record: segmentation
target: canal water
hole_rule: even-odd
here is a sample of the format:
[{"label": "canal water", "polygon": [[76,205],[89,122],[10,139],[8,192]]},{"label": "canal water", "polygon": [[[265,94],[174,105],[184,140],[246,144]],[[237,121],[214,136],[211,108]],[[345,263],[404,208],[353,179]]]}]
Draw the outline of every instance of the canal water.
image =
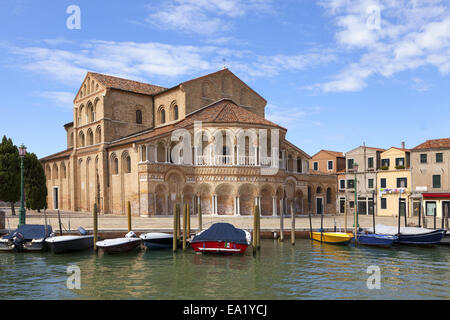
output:
[{"label": "canal water", "polygon": [[[397,246],[387,249],[366,247],[336,246],[298,239],[295,246],[270,240],[262,240],[261,252],[254,257],[250,247],[243,256],[196,255],[192,249],[174,254],[170,250],[158,251],[141,251],[117,255],[96,255],[93,251],[56,255],[51,253],[33,254],[0,253],[0,299],[226,299],[416,299],[450,299],[450,247],[440,246],[429,248]],[[81,289],[67,289],[67,268],[73,265],[79,266]],[[372,265],[380,269],[381,289],[368,289],[367,280],[372,274],[367,272]]]}]

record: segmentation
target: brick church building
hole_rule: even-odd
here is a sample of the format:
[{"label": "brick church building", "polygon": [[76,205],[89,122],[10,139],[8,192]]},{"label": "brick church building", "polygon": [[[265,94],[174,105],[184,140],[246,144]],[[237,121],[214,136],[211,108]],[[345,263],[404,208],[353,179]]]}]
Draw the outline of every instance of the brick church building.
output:
[{"label": "brick church building", "polygon": [[308,161],[312,157],[285,139],[287,130],[265,118],[266,100],[227,69],[219,71],[166,88],[96,73],[88,72],[74,100],[73,121],[64,125],[67,136],[67,149],[41,159],[47,178],[48,208],[84,212],[92,211],[95,202],[102,214],[125,214],[127,202],[131,202],[132,214],[141,216],[172,215],[174,203],[189,203],[193,214],[201,204],[202,215],[251,215],[256,204],[260,204],[262,216],[276,216],[281,212],[290,213],[291,204],[297,214],[315,213],[336,214],[336,177],[324,174],[310,174]]}]

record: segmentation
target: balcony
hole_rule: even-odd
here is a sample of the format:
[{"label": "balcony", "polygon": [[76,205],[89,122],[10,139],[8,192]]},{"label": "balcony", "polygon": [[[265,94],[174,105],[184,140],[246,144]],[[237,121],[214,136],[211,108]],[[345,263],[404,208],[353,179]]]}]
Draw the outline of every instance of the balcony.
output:
[{"label": "balcony", "polygon": [[[196,157],[196,166],[234,166],[257,167],[272,167],[273,159],[270,157],[260,157],[259,159],[255,156],[241,156],[237,157],[237,161],[233,155],[204,155]],[[284,161],[279,159],[279,168],[284,170]]]}]

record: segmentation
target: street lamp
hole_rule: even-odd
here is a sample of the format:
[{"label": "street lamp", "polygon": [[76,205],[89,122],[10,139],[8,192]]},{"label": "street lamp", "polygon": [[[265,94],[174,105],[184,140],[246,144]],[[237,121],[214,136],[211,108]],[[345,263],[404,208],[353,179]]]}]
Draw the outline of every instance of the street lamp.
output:
[{"label": "street lamp", "polygon": [[19,226],[24,225],[26,222],[26,213],[24,205],[24,165],[23,160],[26,154],[26,147],[22,144],[19,148],[19,155],[21,159],[21,206],[19,212]]}]

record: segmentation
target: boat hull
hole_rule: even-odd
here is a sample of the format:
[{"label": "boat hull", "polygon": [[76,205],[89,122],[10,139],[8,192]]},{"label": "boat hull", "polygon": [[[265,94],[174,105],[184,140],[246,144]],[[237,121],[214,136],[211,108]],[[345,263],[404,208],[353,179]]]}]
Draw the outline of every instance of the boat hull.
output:
[{"label": "boat hull", "polygon": [[213,241],[205,241],[203,242],[199,242],[191,243],[191,246],[195,252],[207,253],[220,254],[244,254],[248,246],[249,245],[231,242]]},{"label": "boat hull", "polygon": [[79,251],[85,250],[93,247],[94,243],[93,236],[80,236],[82,237],[72,238],[67,240],[61,241],[57,241],[47,242],[49,250],[57,254],[62,253],[70,252]]},{"label": "boat hull", "polygon": [[398,240],[398,237],[394,236],[381,235],[375,234],[358,234],[357,239],[357,243],[362,245],[375,246],[389,247],[392,246],[395,241]]},{"label": "boat hull", "polygon": [[146,248],[154,250],[161,249],[168,249],[173,247],[173,235],[164,233],[146,233],[148,234],[143,234],[140,238],[142,239],[143,243]]},{"label": "boat hull", "polygon": [[398,240],[396,242],[401,244],[416,245],[432,245],[439,244],[445,236],[446,232],[445,230],[436,230],[428,233],[420,234],[413,234],[409,235],[401,234],[398,236]]},{"label": "boat hull", "polygon": [[325,232],[321,233],[322,232],[312,232],[312,239],[321,242],[332,244],[345,244],[350,242],[353,237],[353,235],[346,233]]},{"label": "boat hull", "polygon": [[102,246],[101,242],[97,242],[97,247],[103,251],[104,252],[110,254],[128,252],[133,250],[139,248],[141,243],[141,239],[134,239],[131,241],[129,241],[118,244],[112,245],[108,245],[106,239],[106,244]]},{"label": "boat hull", "polygon": [[444,245],[450,245],[450,234],[446,233],[446,236],[444,237],[443,238],[439,244]]}]

